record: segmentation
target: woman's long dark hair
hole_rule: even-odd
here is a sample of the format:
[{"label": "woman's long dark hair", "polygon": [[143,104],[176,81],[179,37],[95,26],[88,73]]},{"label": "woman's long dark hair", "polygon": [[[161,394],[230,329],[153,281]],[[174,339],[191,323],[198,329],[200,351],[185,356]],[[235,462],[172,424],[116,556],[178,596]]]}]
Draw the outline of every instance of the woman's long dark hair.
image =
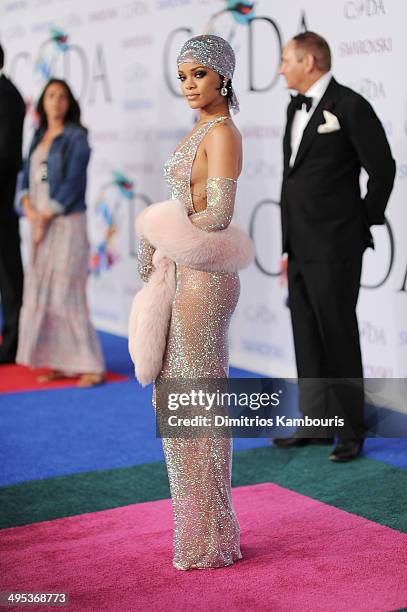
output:
[{"label": "woman's long dark hair", "polygon": [[80,120],[81,113],[79,103],[75,98],[68,84],[63,79],[51,78],[45,86],[37,103],[37,111],[39,115],[40,121],[38,129],[39,131],[46,130],[48,126],[47,118],[44,107],[44,97],[47,90],[51,85],[56,84],[60,85],[65,88],[69,103],[68,109],[64,119],[64,123],[71,123],[85,129]]}]

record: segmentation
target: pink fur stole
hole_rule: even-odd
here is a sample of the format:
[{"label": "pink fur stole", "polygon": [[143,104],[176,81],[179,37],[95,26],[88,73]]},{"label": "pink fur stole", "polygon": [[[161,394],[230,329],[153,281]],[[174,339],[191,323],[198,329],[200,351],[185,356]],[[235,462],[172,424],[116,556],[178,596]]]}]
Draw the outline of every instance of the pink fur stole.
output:
[{"label": "pink fur stole", "polygon": [[248,266],[254,260],[254,246],[248,235],[234,225],[229,225],[225,230],[206,232],[193,225],[189,219],[182,203],[178,200],[170,200],[150,205],[136,217],[136,230],[139,237],[143,237],[156,248],[153,258],[153,270],[148,281],[136,295],[132,304],[129,321],[129,351],[135,366],[135,375],[140,384],[144,386],[152,382],[158,375],[162,367],[176,286],[175,275],[175,264],[210,272],[222,272],[233,273]]}]

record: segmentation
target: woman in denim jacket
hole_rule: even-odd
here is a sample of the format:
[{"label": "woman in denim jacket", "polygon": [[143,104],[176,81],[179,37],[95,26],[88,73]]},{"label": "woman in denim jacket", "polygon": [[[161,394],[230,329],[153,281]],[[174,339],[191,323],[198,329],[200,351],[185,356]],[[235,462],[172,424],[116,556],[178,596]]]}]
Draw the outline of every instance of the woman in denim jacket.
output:
[{"label": "woman in denim jacket", "polygon": [[40,125],[34,136],[24,168],[20,200],[31,227],[30,259],[25,276],[23,303],[20,319],[20,337],[16,362],[35,368],[46,367],[51,371],[38,379],[41,383],[69,376],[80,375],[78,386],[92,386],[103,382],[105,368],[99,342],[89,317],[86,295],[89,249],[86,227],[86,174],[90,153],[86,129],[81,126],[79,106],[67,84],[63,80],[51,79],[47,84],[38,102]]}]

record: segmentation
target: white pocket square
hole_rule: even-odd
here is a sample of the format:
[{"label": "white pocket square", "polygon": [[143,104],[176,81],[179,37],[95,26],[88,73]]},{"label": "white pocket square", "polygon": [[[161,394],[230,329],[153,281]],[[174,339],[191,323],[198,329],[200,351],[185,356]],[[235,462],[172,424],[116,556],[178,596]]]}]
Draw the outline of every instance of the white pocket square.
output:
[{"label": "white pocket square", "polygon": [[325,123],[318,126],[318,133],[322,134],[329,133],[340,130],[341,128],[340,124],[337,117],[333,114],[327,110],[323,110],[323,114],[325,119]]}]

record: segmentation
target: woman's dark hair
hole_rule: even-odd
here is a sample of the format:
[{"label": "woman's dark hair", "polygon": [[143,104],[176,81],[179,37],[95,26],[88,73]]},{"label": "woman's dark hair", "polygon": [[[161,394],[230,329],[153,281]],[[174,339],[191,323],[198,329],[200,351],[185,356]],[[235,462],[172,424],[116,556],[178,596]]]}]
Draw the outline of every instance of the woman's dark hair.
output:
[{"label": "woman's dark hair", "polygon": [[44,99],[46,91],[51,85],[56,84],[60,85],[65,88],[69,103],[68,109],[64,119],[64,123],[72,123],[85,129],[80,120],[81,113],[79,103],[75,98],[68,84],[63,79],[51,78],[45,86],[37,103],[37,109],[40,119],[39,130],[47,129],[48,126],[47,119],[44,107]]},{"label": "woman's dark hair", "polygon": [[[233,91],[232,87],[232,83],[231,79],[229,79],[226,85],[227,92],[228,92],[226,97],[225,95],[225,97],[228,102],[231,100],[232,96],[232,91]],[[220,85],[218,89],[220,92],[220,90],[223,86],[224,78],[223,76],[219,74],[220,81]]]}]

